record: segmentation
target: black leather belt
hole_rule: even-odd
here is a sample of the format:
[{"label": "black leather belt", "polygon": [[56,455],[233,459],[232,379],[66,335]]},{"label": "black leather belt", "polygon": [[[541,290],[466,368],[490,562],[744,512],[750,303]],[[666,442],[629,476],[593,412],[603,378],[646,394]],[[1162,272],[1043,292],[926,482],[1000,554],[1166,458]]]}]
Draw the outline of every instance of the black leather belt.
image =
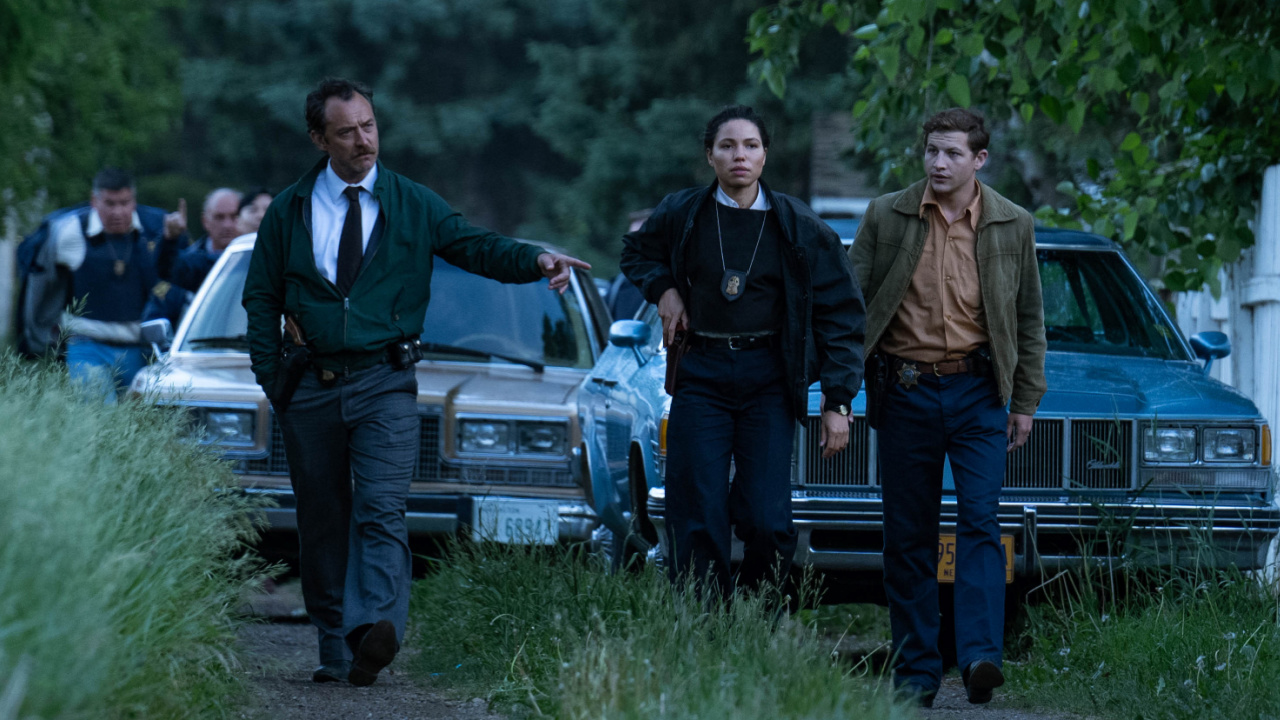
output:
[{"label": "black leather belt", "polygon": [[689,339],[690,347],[704,349],[718,349],[745,350],[767,348],[775,348],[780,346],[780,338],[778,334],[773,333],[766,335],[734,336],[720,337],[692,334]]}]

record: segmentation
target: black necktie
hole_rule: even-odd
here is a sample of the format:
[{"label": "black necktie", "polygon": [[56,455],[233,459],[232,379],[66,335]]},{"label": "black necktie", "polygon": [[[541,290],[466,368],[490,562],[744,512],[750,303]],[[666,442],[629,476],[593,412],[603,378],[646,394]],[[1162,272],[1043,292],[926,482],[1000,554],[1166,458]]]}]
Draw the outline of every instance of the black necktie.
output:
[{"label": "black necktie", "polygon": [[343,192],[349,202],[349,208],[341,232],[337,263],[336,286],[343,295],[347,295],[357,276],[363,259],[363,233],[361,208],[359,200],[360,186],[348,186]]}]

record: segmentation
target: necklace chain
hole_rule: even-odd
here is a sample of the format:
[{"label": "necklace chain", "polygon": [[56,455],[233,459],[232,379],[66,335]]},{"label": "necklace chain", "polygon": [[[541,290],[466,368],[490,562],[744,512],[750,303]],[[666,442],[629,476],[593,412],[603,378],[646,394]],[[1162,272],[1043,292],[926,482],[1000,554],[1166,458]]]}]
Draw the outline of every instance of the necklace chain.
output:
[{"label": "necklace chain", "polygon": [[[722,265],[722,272],[727,272],[728,269],[725,260],[721,228],[719,208],[720,202],[713,198],[716,207],[717,235]],[[749,265],[744,274],[744,280],[750,273],[754,263],[767,221],[768,210],[765,210],[761,226]]]}]

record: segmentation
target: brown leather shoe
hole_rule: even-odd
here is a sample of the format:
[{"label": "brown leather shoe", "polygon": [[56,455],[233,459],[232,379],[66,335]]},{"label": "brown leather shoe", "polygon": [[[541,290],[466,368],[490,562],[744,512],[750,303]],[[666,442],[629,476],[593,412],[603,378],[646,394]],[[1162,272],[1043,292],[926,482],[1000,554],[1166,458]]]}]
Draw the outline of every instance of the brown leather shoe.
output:
[{"label": "brown leather shoe", "polygon": [[374,683],[379,672],[392,662],[399,648],[395,628],[390,621],[380,620],[371,627],[360,641],[347,679],[354,686],[368,686]]}]

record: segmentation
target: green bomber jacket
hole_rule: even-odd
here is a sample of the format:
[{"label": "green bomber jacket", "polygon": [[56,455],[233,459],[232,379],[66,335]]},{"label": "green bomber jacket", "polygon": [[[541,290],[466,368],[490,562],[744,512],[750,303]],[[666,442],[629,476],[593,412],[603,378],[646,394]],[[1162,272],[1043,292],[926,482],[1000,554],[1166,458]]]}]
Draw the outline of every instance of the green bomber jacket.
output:
[{"label": "green bomber jacket", "polygon": [[274,387],[282,346],[281,316],[286,313],[297,319],[320,367],[334,371],[355,370],[377,363],[388,344],[420,335],[430,295],[433,259],[437,255],[455,266],[502,282],[525,283],[542,278],[536,258],[546,250],[471,225],[433,191],[379,165],[372,192],[380,204],[380,212],[360,270],[347,298],[315,267],[311,230],[311,194],[318,176],[328,163],[327,157],[274,199],[261,222],[244,289],[243,304],[248,314],[247,338],[254,376],[270,397]]},{"label": "green bomber jacket", "polygon": [[[976,242],[977,268],[998,389],[1002,400],[1010,405],[1010,412],[1033,415],[1046,388],[1044,361],[1046,348],[1041,291],[1032,216],[982,183],[982,207]],[[914,274],[928,234],[928,222],[920,217],[919,209],[927,180],[922,180],[901,191],[881,196],[871,202],[859,227],[849,255],[866,300],[866,352],[874,351],[901,303]]]}]

